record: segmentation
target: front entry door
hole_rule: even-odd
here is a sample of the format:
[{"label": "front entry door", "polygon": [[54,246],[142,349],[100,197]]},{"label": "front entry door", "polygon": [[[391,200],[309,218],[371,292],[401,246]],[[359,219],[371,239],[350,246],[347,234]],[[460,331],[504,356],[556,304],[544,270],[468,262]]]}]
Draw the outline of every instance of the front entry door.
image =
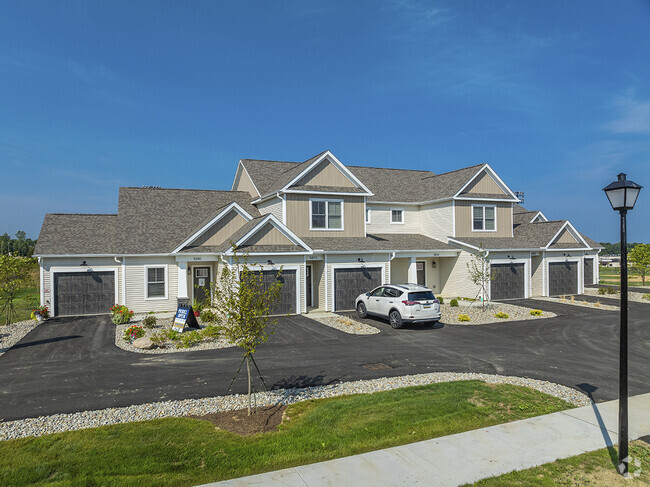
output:
[{"label": "front entry door", "polygon": [[210,271],[210,267],[193,267],[193,276],[194,299],[199,303],[205,302],[209,296]]},{"label": "front entry door", "polygon": [[421,261],[417,261],[416,263],[417,279],[417,284],[424,286],[426,286],[426,279],[425,262]]},{"label": "front entry door", "polygon": [[306,307],[312,307],[312,266],[307,264],[306,269]]}]

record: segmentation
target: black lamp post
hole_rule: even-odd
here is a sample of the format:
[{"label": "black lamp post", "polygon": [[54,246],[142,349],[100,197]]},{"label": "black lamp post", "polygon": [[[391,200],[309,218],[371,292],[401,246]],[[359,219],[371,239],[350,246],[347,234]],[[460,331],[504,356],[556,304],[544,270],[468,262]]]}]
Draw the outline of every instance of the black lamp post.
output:
[{"label": "black lamp post", "polygon": [[620,283],[621,287],[620,310],[620,337],[619,368],[619,404],[618,443],[619,473],[627,477],[628,473],[628,357],[627,349],[628,337],[628,320],[627,316],[628,304],[628,283],[627,252],[626,219],[627,211],[632,210],[642,186],[626,179],[626,174],[620,173],[617,181],[613,182],[603,189],[606,194],[613,209],[620,213],[620,228],[621,238],[620,242],[621,256],[621,272]]}]

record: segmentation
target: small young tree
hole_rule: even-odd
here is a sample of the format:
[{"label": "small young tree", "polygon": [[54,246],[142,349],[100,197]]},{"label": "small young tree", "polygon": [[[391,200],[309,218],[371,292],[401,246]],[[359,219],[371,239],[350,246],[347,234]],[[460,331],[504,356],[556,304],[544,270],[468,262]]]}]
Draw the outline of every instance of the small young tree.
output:
[{"label": "small young tree", "polygon": [[2,308],[0,312],[6,316],[5,324],[10,325],[12,318],[16,316],[14,305],[15,296],[17,292],[29,279],[31,264],[29,259],[4,255],[0,255],[0,301],[2,301]]},{"label": "small young tree", "polygon": [[645,280],[646,276],[650,270],[650,244],[639,244],[641,243],[635,245],[628,255],[630,264],[639,272],[642,280],[642,285],[645,285]]},{"label": "small young tree", "polygon": [[495,279],[496,275],[491,269],[489,261],[487,258],[488,252],[484,250],[481,245],[477,253],[471,255],[471,260],[467,264],[470,279],[479,289],[476,297],[481,297],[482,309],[485,310],[485,301],[490,299],[489,298],[487,287],[489,282]]},{"label": "small young tree", "polygon": [[[224,328],[223,335],[243,350],[243,359],[246,363],[248,382],[248,415],[251,415],[252,391],[251,363],[255,364],[253,357],[257,347],[268,340],[269,336],[273,333],[272,328],[278,323],[270,318],[270,314],[279,300],[282,283],[278,280],[271,284],[264,283],[262,269],[258,270],[251,269],[246,255],[238,255],[236,247],[233,247],[234,252],[232,265],[225,265],[212,290],[212,306],[222,322]],[[283,271],[281,267],[278,276]]]}]

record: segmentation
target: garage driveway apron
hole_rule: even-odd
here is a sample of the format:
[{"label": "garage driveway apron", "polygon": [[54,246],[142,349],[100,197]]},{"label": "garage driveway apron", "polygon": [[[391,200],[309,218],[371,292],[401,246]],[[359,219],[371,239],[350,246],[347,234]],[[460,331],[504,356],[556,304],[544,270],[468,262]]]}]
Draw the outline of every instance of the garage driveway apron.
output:
[{"label": "garage driveway apron", "polygon": [[[255,357],[268,385],[274,388],[301,387],[353,380],[431,372],[475,372],[529,377],[590,390],[597,402],[617,397],[618,351],[618,313],[543,301],[524,300],[513,303],[555,312],[558,318],[473,326],[446,325],[432,329],[415,325],[395,331],[383,320],[363,319],[382,331],[375,335],[349,335],[301,316],[281,318],[276,332],[268,343],[259,347]],[[108,316],[53,319],[38,327],[0,358],[0,421],[160,401],[207,397],[225,394],[241,360],[241,353],[237,348],[153,355],[127,352],[114,346],[114,327]],[[650,392],[646,366],[650,361],[650,304],[630,303],[630,395]],[[234,393],[245,393],[245,380],[242,372],[232,388]],[[389,367],[377,369],[376,364],[384,364]]]}]

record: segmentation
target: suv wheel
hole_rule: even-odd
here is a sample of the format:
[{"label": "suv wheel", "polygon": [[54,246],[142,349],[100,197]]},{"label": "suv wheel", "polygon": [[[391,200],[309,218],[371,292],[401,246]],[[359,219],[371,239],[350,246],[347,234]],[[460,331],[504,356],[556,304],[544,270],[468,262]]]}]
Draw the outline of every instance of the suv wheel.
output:
[{"label": "suv wheel", "polygon": [[359,302],[357,306],[357,313],[360,319],[361,318],[366,318],[367,314],[367,310],[365,305],[363,302]]},{"label": "suv wheel", "polygon": [[389,314],[389,320],[391,327],[395,329],[399,329],[402,328],[402,318],[398,310],[392,310]]}]

